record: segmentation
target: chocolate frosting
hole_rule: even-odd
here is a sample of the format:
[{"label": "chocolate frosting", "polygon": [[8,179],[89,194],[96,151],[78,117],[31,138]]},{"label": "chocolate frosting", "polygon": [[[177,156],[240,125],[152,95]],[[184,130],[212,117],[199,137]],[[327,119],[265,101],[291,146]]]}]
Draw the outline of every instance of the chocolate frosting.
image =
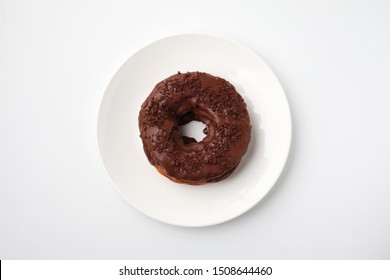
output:
[{"label": "chocolate frosting", "polygon": [[[215,182],[226,178],[236,169],[250,142],[251,128],[249,116],[244,99],[238,94],[233,85],[224,79],[200,72],[194,72],[182,73],[178,73],[158,83],[142,105],[139,115],[139,127],[145,153],[150,163],[164,172],[167,177],[183,183],[195,184],[207,182]],[[194,120],[200,121],[207,125],[205,131],[206,136],[200,143],[191,138],[180,135],[179,126]]]}]

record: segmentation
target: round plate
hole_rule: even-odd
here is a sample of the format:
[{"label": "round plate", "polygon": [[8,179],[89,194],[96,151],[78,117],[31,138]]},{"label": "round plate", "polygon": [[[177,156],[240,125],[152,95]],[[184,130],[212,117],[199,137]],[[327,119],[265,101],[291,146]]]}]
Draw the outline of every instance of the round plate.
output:
[{"label": "round plate", "polygon": [[[162,222],[175,225],[194,227],[214,225],[230,220],[244,213],[258,203],[271,189],[280,175],[288,156],[291,138],[291,117],[288,103],[282,87],[272,71],[256,54],[245,47],[232,41],[213,36],[197,34],[185,34],[162,39],[143,48],[127,60],[113,77],[103,97],[98,117],[98,145],[103,163],[108,174],[119,193],[134,207],[143,213]],[[251,119],[252,128],[252,137],[248,152],[243,158],[237,170],[229,177],[221,182],[195,186],[174,183],[158,173],[154,167],[150,165],[144,153],[138,127],[138,115],[141,105],[157,83],[178,72],[200,71],[224,78],[233,84],[246,101]]]}]

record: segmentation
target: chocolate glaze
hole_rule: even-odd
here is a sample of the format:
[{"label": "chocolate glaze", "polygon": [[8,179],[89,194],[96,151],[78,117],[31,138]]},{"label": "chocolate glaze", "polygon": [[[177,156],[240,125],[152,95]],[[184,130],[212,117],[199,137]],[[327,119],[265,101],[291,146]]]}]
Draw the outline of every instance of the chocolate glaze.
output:
[{"label": "chocolate glaze", "polygon": [[[242,157],[246,153],[251,134],[251,128],[249,116],[244,100],[231,84],[224,79],[200,72],[193,72],[183,73],[178,73],[158,83],[142,105],[139,115],[139,127],[145,153],[150,163],[163,171],[167,177],[183,183],[194,184],[200,184],[206,182],[216,182],[224,179],[230,175],[238,165]],[[200,121],[207,125],[205,131],[206,137],[198,143],[194,138],[180,136],[179,125],[183,125],[194,120]]]}]

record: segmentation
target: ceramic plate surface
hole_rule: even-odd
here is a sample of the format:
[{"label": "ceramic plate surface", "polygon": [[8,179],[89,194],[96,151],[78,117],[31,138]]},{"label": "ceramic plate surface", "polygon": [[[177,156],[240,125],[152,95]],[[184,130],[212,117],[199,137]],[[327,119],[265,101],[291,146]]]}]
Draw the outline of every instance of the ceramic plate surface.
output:
[{"label": "ceramic plate surface", "polygon": [[[212,225],[228,221],[244,213],[258,203],[272,188],[282,171],[288,156],[291,138],[291,118],[289,106],[283,89],[274,74],[258,55],[243,46],[232,41],[208,35],[194,34],[185,34],[162,39],[143,48],[127,60],[113,77],[102,99],[98,117],[98,144],[103,164],[113,184],[120,194],[134,207],[146,215],[165,223],[182,226],[196,227]],[[154,167],[150,165],[144,153],[138,127],[138,115],[141,105],[157,83],[178,72],[199,71],[222,77],[232,83],[247,103],[252,125],[252,139],[247,152],[236,171],[227,179],[217,183],[212,183],[201,186],[195,186],[176,184],[159,174]]]}]

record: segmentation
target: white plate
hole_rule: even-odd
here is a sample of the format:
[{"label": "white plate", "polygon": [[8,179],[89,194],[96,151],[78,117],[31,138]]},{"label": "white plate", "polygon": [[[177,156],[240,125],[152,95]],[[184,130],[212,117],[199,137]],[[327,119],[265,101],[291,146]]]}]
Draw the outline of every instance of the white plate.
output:
[{"label": "white plate", "polygon": [[[185,34],[162,39],[143,48],[127,60],[113,77],[103,97],[98,117],[98,144],[103,163],[108,174],[117,190],[130,204],[143,213],[162,222],[175,225],[194,227],[212,225],[228,221],[244,213],[258,203],[271,189],[280,175],[288,156],[291,137],[291,117],[288,103],[282,87],[272,71],[257,55],[245,47],[231,41],[213,36],[197,34]],[[141,105],[158,81],[178,72],[195,71],[207,72],[230,81],[244,98],[248,106],[253,128],[249,149],[235,172],[226,180],[201,186],[192,186],[173,183],[161,175],[149,163],[144,153],[138,129],[138,114]]]}]

